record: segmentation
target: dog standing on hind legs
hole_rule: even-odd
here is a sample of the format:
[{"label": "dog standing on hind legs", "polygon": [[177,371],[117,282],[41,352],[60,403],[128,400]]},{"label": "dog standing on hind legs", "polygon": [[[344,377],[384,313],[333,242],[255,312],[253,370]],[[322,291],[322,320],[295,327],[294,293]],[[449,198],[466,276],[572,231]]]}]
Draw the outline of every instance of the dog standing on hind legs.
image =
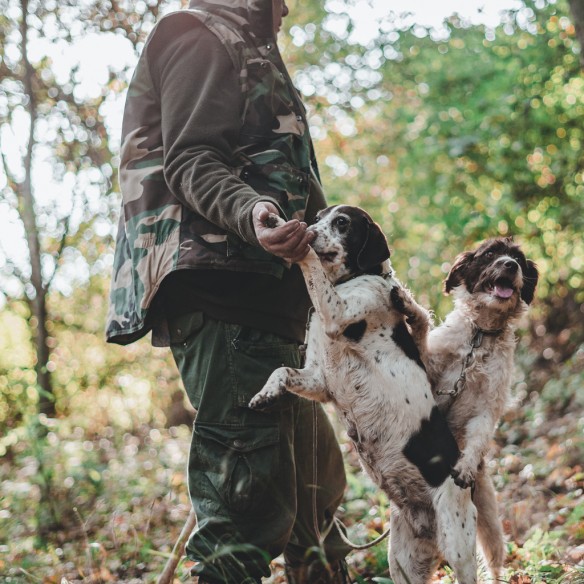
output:
[{"label": "dog standing on hind legs", "polygon": [[389,250],[383,233],[363,210],[343,205],[322,210],[311,229],[317,234],[306,257],[299,262],[315,309],[309,327],[305,368],[301,369],[283,367],[274,371],[263,388],[249,403],[252,408],[265,408],[287,391],[319,402],[332,402],[358,453],[364,469],[391,500],[391,541],[389,559],[392,578],[396,584],[427,584],[442,557],[453,567],[460,584],[476,584],[476,512],[469,489],[459,488],[450,475],[459,455],[457,444],[433,398],[430,383],[418,347],[425,347],[430,321],[427,311],[418,305],[393,274],[389,262]]},{"label": "dog standing on hind legs", "polygon": [[474,251],[466,251],[457,257],[445,281],[444,290],[454,296],[454,308],[439,327],[432,330],[428,337],[427,364],[435,398],[440,409],[444,414],[461,450],[461,455],[452,473],[456,483],[463,488],[474,487],[473,501],[477,509],[477,528],[479,541],[494,580],[498,579],[506,554],[502,528],[498,513],[495,489],[486,469],[484,460],[497,424],[507,406],[514,364],[514,356],[516,341],[514,332],[520,319],[533,299],[539,274],[535,265],[509,237],[485,241]]}]

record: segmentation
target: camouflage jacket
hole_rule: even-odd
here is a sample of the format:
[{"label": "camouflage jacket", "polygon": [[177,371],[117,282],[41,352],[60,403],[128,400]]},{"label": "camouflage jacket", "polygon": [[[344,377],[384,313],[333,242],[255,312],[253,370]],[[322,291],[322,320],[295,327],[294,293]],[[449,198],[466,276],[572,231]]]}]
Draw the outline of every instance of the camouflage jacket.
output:
[{"label": "camouflage jacket", "polygon": [[[192,0],[189,9],[168,15],[159,22],[148,39],[130,85],[125,108],[119,173],[123,201],[115,253],[106,336],[108,341],[123,344],[133,342],[148,332],[156,318],[156,294],[164,278],[175,270],[196,268],[240,271],[281,276],[286,267],[281,260],[267,253],[256,242],[251,216],[252,207],[259,201],[271,201],[285,218],[304,218],[310,186],[318,181],[318,172],[306,121],[304,108],[283,64],[274,37],[271,12],[272,0]],[[166,39],[186,26],[204,27],[220,41],[236,83],[240,106],[237,112],[236,142],[228,151],[216,152],[216,148],[202,144],[184,144],[178,149],[165,143],[162,86],[148,58],[153,46],[164,48]],[[217,172],[209,177],[208,168],[214,168]]]}]

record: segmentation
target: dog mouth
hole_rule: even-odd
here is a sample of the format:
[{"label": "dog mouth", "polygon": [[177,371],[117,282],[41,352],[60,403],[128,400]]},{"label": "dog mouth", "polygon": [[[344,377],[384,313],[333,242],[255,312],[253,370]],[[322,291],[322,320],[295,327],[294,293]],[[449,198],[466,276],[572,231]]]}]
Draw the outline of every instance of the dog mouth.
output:
[{"label": "dog mouth", "polygon": [[506,278],[500,278],[495,281],[489,291],[490,291],[491,295],[498,299],[505,300],[511,298],[515,291],[515,289],[512,281]]}]

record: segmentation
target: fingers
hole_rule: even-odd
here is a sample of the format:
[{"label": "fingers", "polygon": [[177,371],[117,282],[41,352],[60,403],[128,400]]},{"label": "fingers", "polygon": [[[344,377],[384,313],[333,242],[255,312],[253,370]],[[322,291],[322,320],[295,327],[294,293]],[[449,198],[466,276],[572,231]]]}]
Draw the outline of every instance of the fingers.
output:
[{"label": "fingers", "polygon": [[314,233],[307,231],[306,223],[294,219],[271,227],[270,214],[279,215],[276,207],[270,203],[260,202],[253,208],[253,217],[254,227],[258,241],[263,248],[274,255],[281,257],[292,263],[299,261],[308,253],[310,243],[314,238]]},{"label": "fingers", "polygon": [[306,224],[293,220],[279,227],[272,229],[267,228],[258,234],[258,240],[264,249],[275,255],[284,258],[293,263],[300,260],[308,253],[309,245],[312,241],[314,237],[314,233],[306,231]]}]

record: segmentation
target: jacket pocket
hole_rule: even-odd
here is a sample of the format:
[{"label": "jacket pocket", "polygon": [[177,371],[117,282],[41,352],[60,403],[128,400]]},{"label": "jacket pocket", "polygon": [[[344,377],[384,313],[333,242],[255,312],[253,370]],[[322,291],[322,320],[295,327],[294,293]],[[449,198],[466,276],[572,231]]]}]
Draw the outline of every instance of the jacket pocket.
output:
[{"label": "jacket pocket", "polygon": [[297,118],[294,112],[295,102],[291,94],[283,73],[278,70],[274,63],[267,59],[256,58],[248,60],[247,64],[248,84],[247,98],[242,134],[251,137],[260,137],[273,136],[274,132],[281,133],[281,120],[292,120]]},{"label": "jacket pocket", "polygon": [[266,490],[271,489],[279,474],[279,428],[275,426],[228,426],[212,424],[196,423],[194,427],[193,445],[189,465],[199,472],[203,472],[230,511],[237,514],[243,514],[261,508]]}]

